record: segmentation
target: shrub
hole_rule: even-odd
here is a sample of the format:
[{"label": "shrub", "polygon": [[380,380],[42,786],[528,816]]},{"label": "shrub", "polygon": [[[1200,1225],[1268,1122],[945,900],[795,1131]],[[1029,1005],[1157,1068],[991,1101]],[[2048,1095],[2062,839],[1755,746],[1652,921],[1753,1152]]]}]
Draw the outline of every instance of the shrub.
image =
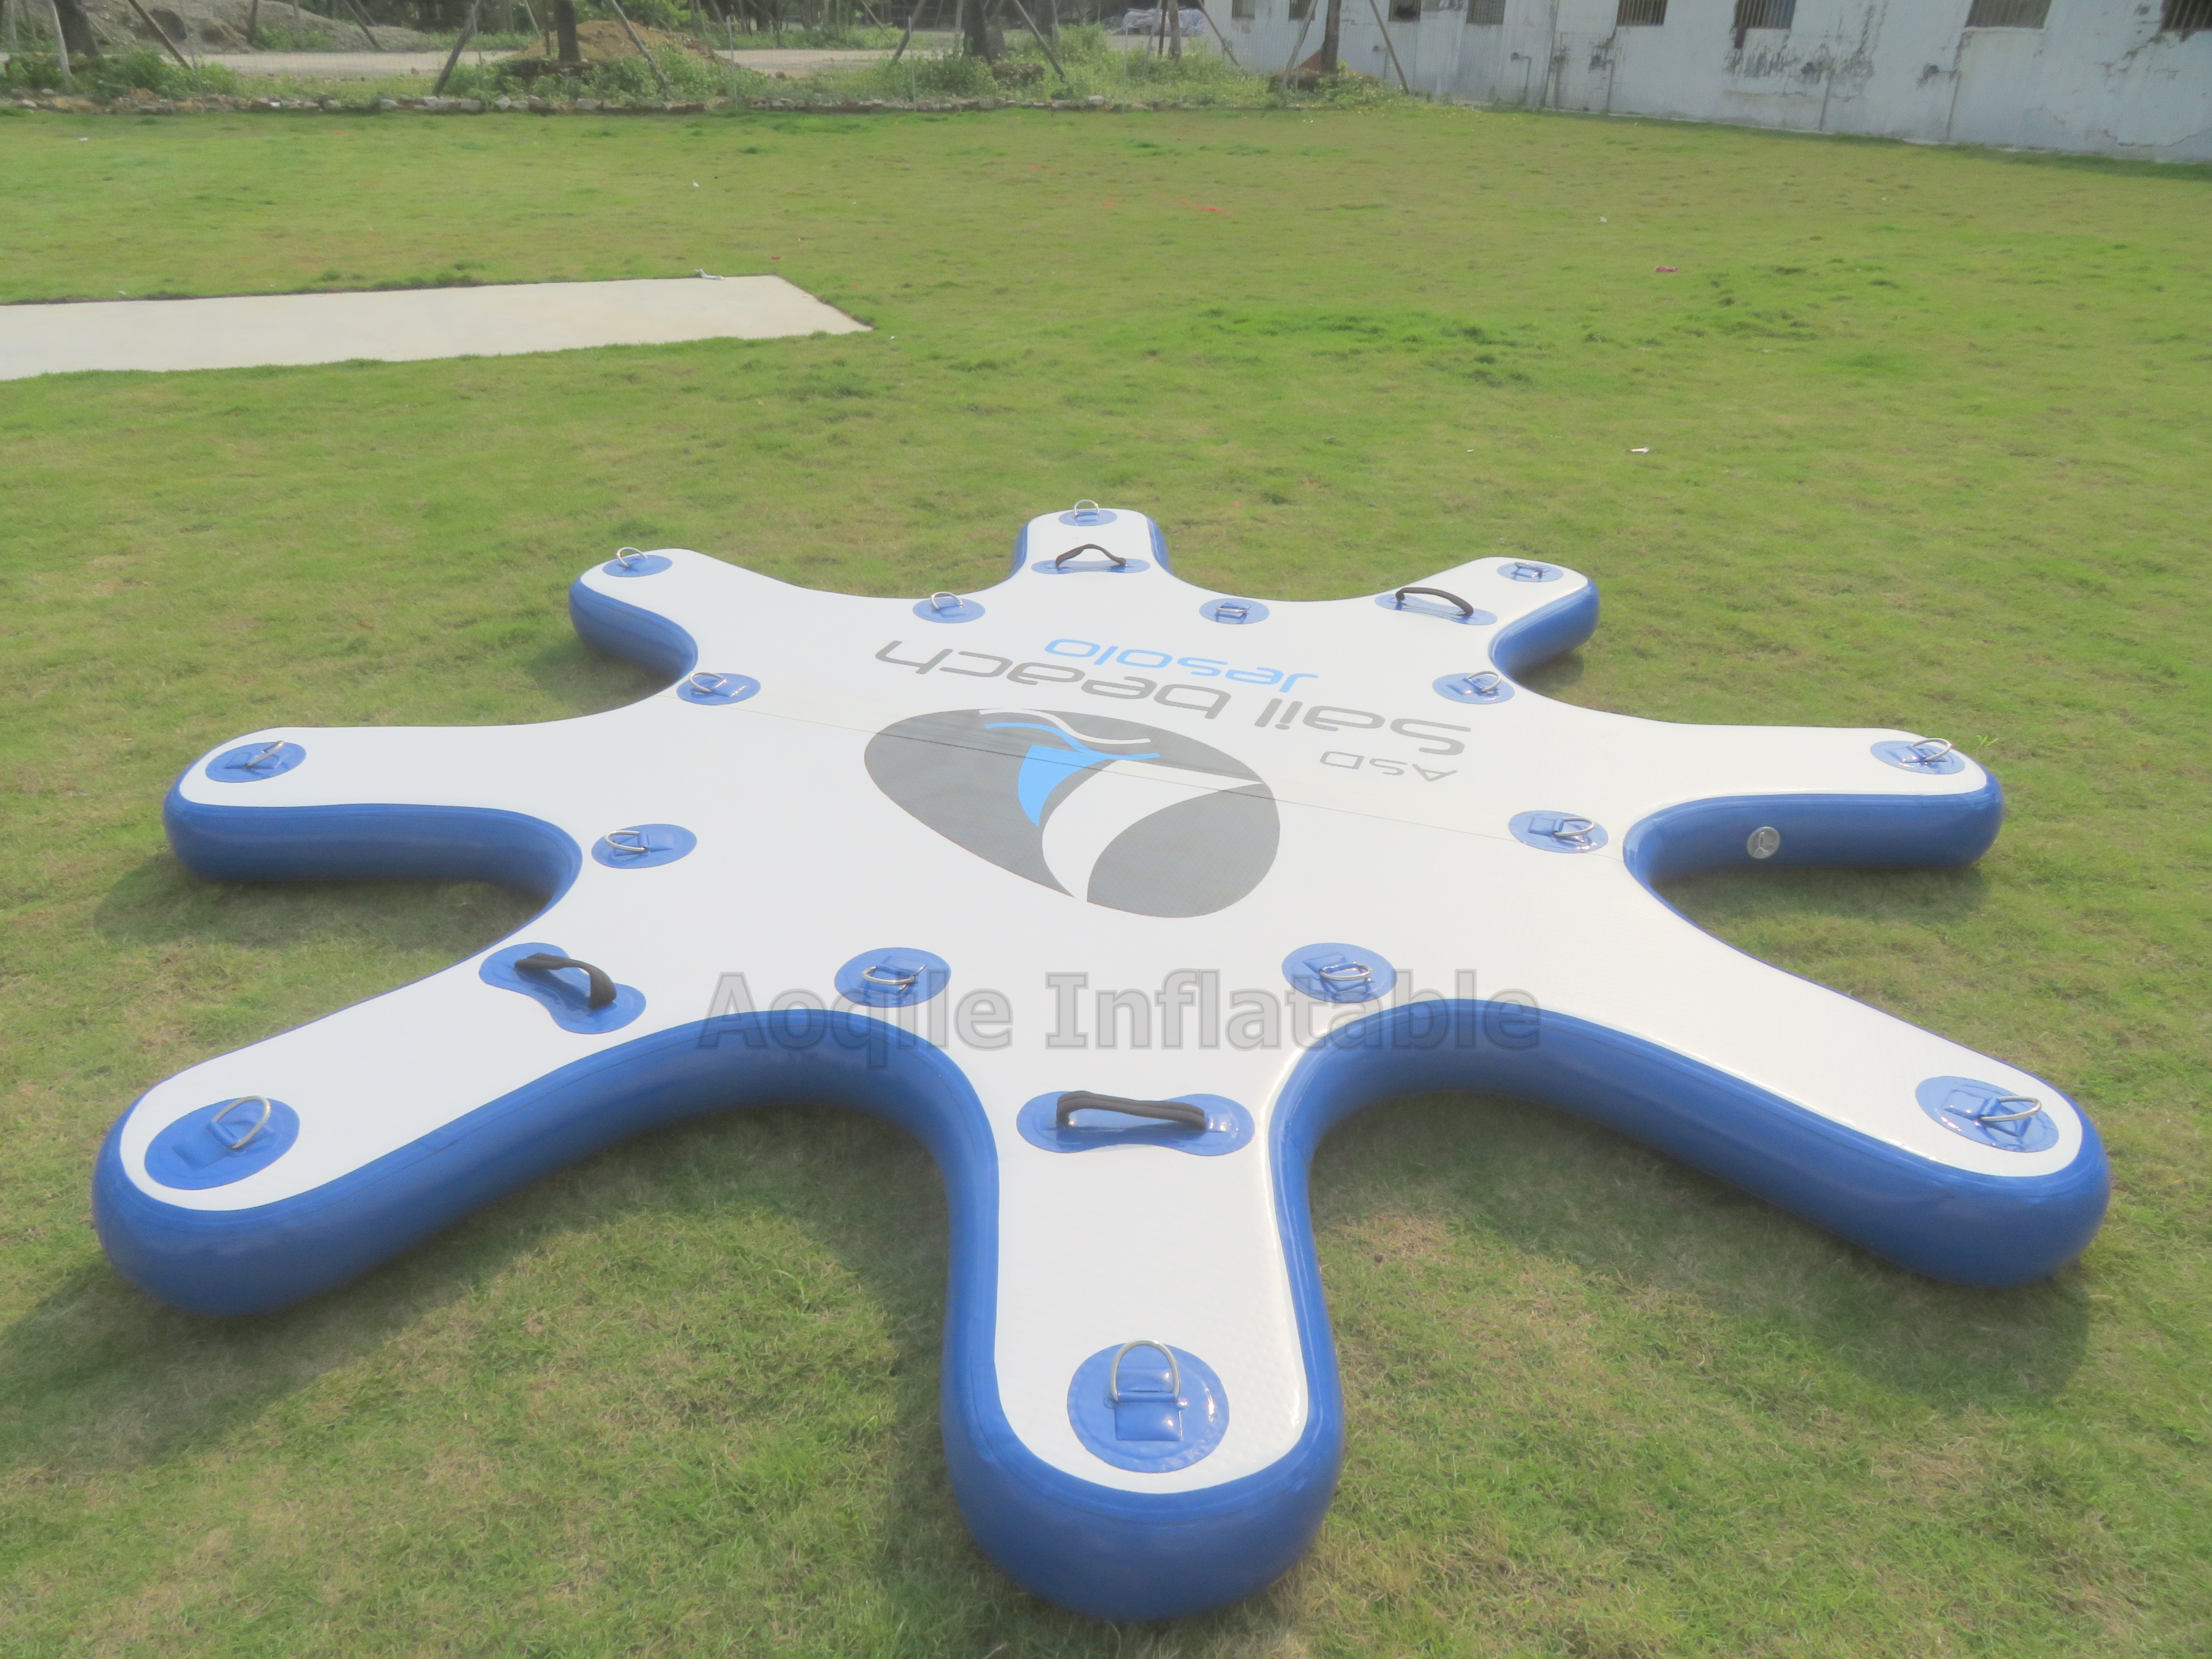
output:
[{"label": "shrub", "polygon": [[27,90],[59,89],[64,86],[58,58],[51,53],[32,52],[15,53],[0,70],[0,84]]},{"label": "shrub", "polygon": [[142,88],[168,99],[187,99],[213,93],[236,94],[241,89],[236,73],[220,65],[188,69],[155,46],[140,45],[114,55],[87,61],[77,77],[80,86],[100,96],[118,97]]},{"label": "shrub", "polygon": [[761,78],[679,48],[663,47],[653,54],[670,85],[665,95],[646,61],[635,56],[587,65],[579,73],[563,74],[537,59],[457,66],[447,87],[447,95],[458,97],[537,96],[564,101],[584,97],[614,103],[658,103],[666,96],[678,101],[697,101],[732,94],[741,82],[756,84]]}]

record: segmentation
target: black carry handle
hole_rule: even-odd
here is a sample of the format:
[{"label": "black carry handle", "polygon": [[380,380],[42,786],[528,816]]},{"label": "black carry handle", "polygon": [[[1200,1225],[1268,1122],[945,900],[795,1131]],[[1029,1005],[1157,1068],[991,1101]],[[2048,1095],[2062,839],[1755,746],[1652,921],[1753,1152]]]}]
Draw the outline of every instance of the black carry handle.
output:
[{"label": "black carry handle", "polygon": [[1085,544],[1059,555],[1054,561],[1054,569],[1063,569],[1068,561],[1087,552],[1097,552],[1107,557],[1114,568],[1127,568],[1129,562],[1127,559],[1097,544]]},{"label": "black carry handle", "polygon": [[586,975],[589,984],[587,1008],[593,1012],[615,1002],[617,990],[612,979],[598,966],[575,958],[540,952],[517,959],[512,965],[520,972],[549,974],[562,969],[580,969]]},{"label": "black carry handle", "polygon": [[1071,1091],[1060,1096],[1055,1115],[1056,1127],[1071,1127],[1070,1118],[1074,1112],[1085,1109],[1111,1110],[1130,1115],[1178,1123],[1202,1130],[1208,1127],[1205,1109],[1184,1102],[1136,1100],[1085,1091]]},{"label": "black carry handle", "polygon": [[1474,616],[1474,606],[1458,596],[1442,589],[1425,586],[1407,586],[1396,590],[1395,596],[1398,608],[1403,608],[1407,595],[1418,594],[1438,598],[1447,601],[1458,608],[1462,618]]}]

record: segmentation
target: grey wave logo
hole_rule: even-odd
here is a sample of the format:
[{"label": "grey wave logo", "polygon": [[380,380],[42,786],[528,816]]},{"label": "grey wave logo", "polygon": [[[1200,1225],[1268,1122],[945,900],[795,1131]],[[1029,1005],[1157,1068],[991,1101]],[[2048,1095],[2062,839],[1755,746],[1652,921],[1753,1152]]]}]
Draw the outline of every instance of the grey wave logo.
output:
[{"label": "grey wave logo", "polygon": [[1108,908],[1162,918],[1209,915],[1242,899],[1266,876],[1276,855],[1280,830],[1273,793],[1249,768],[1217,749],[1174,732],[1092,714],[1022,709],[975,709],[933,713],[898,721],[871,739],[865,762],[876,787],[921,823],[976,855],[1019,877]]}]

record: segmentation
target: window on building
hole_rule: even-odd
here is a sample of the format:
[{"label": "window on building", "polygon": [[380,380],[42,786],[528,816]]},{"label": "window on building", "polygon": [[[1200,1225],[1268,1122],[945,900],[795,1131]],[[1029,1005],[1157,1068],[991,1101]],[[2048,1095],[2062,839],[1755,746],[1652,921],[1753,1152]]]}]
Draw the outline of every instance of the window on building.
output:
[{"label": "window on building", "polygon": [[1735,0],[1733,27],[1741,46],[1743,33],[1753,29],[1787,29],[1792,27],[1796,0]]},{"label": "window on building", "polygon": [[1470,0],[1467,19],[1468,24],[1487,26],[1502,25],[1504,20],[1505,0]]},{"label": "window on building", "polygon": [[2050,0],[1972,0],[1966,24],[1970,27],[2019,27],[2039,28],[2045,27]]},{"label": "window on building", "polygon": [[1615,27],[1649,26],[1660,26],[1664,24],[1667,0],[1619,0]]},{"label": "window on building", "polygon": [[1391,21],[1419,21],[1421,15],[1421,0],[1393,0],[1389,11]]},{"label": "window on building", "polygon": [[1306,21],[1312,15],[1313,0],[1289,0],[1287,16],[1291,21]]},{"label": "window on building", "polygon": [[2212,0],[2164,0],[2161,31],[2184,35],[2200,30],[2212,30]]},{"label": "window on building", "polygon": [[1231,0],[1231,11],[1232,21],[1254,19],[1256,15],[1256,0]]}]

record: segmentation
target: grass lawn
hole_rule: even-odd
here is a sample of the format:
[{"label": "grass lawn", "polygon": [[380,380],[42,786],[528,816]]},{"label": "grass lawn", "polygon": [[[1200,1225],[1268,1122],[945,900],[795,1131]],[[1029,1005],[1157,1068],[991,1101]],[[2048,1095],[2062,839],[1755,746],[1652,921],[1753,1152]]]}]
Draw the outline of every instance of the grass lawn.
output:
[{"label": "grass lawn", "polygon": [[[494,359],[0,383],[7,922],[0,973],[0,1651],[9,1655],[1692,1656],[2190,1656],[2212,1650],[2205,923],[2205,485],[2212,409],[2212,173],[1622,121],[1409,110],[849,119],[0,118],[0,300],[775,270],[875,325],[873,335]],[[619,705],[650,682],[572,640],[564,584],[615,544],[684,544],[815,586],[913,594],[994,580],[1018,520],[1084,495],[1154,512],[1193,580],[1265,596],[1346,596],[1498,549],[1570,562],[1603,585],[1607,621],[1539,685],[1570,701],[1673,720],[1898,725],[1955,738],[2003,776],[2013,818],[1978,869],[1935,874],[1761,872],[1681,883],[1668,896],[1741,947],[2057,1080],[2100,1123],[2118,1184],[2103,1236],[2055,1281],[1996,1294],[1917,1279],[1606,1133],[1502,1099],[1425,1097],[1374,1110],[1323,1148],[1315,1198],[1351,1425],[1343,1488],[1310,1558],[1268,1594],[1180,1627],[1113,1631],[1032,1602],[973,1551],[940,1474],[935,1412],[944,1224],[927,1157],[872,1121],[796,1107],[648,1137],[514,1198],[359,1284],[284,1315],[228,1325],[167,1312],[113,1276],[88,1226],[87,1178],[101,1133],[140,1089],[178,1068],[446,965],[521,923],[530,901],[487,886],[224,887],[189,878],[164,851],[158,803],[186,759],[258,724],[536,720]]]}]

